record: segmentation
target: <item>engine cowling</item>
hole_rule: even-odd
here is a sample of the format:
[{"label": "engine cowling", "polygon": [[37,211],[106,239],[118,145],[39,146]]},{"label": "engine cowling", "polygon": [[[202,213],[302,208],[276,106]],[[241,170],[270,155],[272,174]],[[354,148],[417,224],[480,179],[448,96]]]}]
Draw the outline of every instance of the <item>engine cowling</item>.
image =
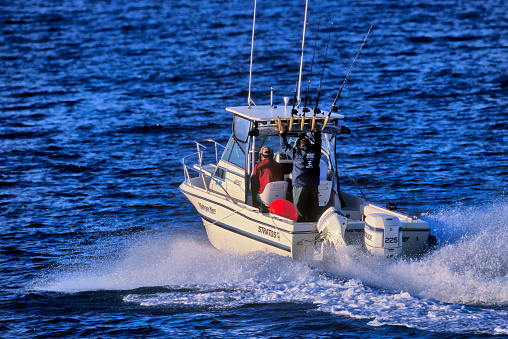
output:
[{"label": "engine cowling", "polygon": [[321,239],[338,248],[346,245],[345,236],[345,232],[347,225],[347,219],[341,210],[337,209],[333,207],[329,207],[323,214],[319,220],[317,224],[317,228],[320,234]]},{"label": "engine cowling", "polygon": [[374,213],[366,216],[365,220],[364,239],[367,250],[374,255],[389,257],[400,255],[402,248],[402,225],[399,219],[395,216],[383,213]]}]

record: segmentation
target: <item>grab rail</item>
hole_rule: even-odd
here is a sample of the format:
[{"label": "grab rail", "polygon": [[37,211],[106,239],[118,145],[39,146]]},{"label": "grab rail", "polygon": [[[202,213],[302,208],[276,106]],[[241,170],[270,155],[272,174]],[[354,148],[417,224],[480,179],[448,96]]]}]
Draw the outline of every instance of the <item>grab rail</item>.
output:
[{"label": "grab rail", "polygon": [[[201,142],[209,142],[214,144],[215,154],[215,160],[217,164],[219,161],[218,146],[222,147],[224,150],[226,147],[219,143],[211,139],[202,139],[204,140],[196,141],[195,142],[197,147],[197,151],[200,152],[200,146],[205,149],[208,148],[200,143]],[[202,153],[199,160],[201,165],[203,159],[202,158]]]},{"label": "grab rail", "polygon": [[[209,193],[209,188],[206,183],[205,176],[213,180],[213,173],[207,174],[203,168],[203,158],[204,150],[208,148],[200,143],[201,142],[210,142],[214,143],[215,148],[216,166],[218,162],[218,146],[225,148],[224,146],[213,140],[209,139],[205,139],[198,142],[196,140],[197,151],[182,158],[181,163],[184,168],[184,179],[190,186],[194,187],[190,178],[189,169],[198,173],[202,177],[204,189]],[[196,155],[198,156],[198,163],[199,169],[192,167],[186,163],[186,159]],[[217,185],[220,186],[225,193],[233,203],[238,204],[236,202],[222,185]]]}]

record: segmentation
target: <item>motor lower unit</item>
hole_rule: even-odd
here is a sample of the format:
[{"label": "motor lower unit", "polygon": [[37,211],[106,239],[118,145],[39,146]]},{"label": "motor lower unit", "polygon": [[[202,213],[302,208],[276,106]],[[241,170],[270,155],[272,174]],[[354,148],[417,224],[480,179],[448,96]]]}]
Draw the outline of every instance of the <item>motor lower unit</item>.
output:
[{"label": "motor lower unit", "polygon": [[399,219],[393,215],[381,213],[374,213],[366,216],[365,221],[365,228],[364,235],[365,245],[367,249],[371,254],[389,257],[400,255],[402,250],[402,225]]}]

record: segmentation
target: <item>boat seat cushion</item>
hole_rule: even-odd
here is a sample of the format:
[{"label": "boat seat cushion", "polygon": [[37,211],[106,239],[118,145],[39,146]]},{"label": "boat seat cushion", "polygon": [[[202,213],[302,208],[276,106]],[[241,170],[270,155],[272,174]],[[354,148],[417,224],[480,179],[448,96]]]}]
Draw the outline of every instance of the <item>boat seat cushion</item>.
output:
[{"label": "boat seat cushion", "polygon": [[283,199],[285,200],[287,191],[288,183],[284,181],[274,181],[276,182],[271,182],[266,185],[262,193],[257,195],[256,197],[260,203],[264,204],[268,206],[272,202],[276,200]]}]

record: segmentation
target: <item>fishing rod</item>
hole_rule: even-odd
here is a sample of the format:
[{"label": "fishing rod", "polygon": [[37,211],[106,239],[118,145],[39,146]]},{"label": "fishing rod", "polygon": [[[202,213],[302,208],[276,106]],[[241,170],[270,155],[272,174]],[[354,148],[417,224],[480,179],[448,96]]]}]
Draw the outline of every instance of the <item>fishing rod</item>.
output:
[{"label": "fishing rod", "polygon": [[291,116],[290,120],[289,131],[291,131],[293,123],[294,115],[298,112],[295,108],[296,101],[298,101],[298,104],[297,109],[299,106],[301,101],[300,96],[301,77],[303,64],[304,45],[305,41],[305,36],[307,21],[308,0],[306,0],[306,5],[305,9],[304,22],[303,32],[302,43],[302,48],[299,68],[299,72],[298,79],[295,91],[295,95],[293,103],[293,108],[291,112]]},{"label": "fishing rod", "polygon": [[323,125],[323,129],[324,129],[330,117],[332,112],[334,112],[338,111],[338,108],[334,105],[336,104],[345,85],[347,81],[351,71],[354,66],[359,55],[364,45],[367,38],[368,37],[373,26],[373,24],[372,23],[367,34],[364,39],[358,52],[357,53],[355,58],[349,70],[340,90],[337,95],[331,107],[330,111],[326,117],[324,122]]},{"label": "fishing rod", "polygon": [[318,107],[319,100],[321,87],[326,61],[328,48],[331,34],[333,26],[333,22],[332,20],[330,27],[330,29],[326,47],[325,55],[322,70],[319,86],[318,91],[315,108],[314,107],[314,112],[311,129],[313,130],[315,125],[316,118],[316,114],[321,112],[321,111]]},{"label": "fishing rod", "polygon": [[317,44],[317,40],[319,32],[320,22],[321,18],[321,14],[320,14],[316,36],[315,40],[315,44],[312,58],[310,72],[307,90],[306,94],[304,107],[303,110],[301,124],[301,130],[303,130],[305,118],[305,113],[310,111],[307,107],[308,97],[311,79],[312,75],[313,63]]},{"label": "fishing rod", "polygon": [[297,99],[297,96],[298,80],[297,83],[295,87],[295,90],[293,102],[293,107],[291,111],[291,114],[289,128],[288,130],[291,131],[292,129],[293,122],[294,116],[294,114],[298,112],[295,108],[296,103]]}]

